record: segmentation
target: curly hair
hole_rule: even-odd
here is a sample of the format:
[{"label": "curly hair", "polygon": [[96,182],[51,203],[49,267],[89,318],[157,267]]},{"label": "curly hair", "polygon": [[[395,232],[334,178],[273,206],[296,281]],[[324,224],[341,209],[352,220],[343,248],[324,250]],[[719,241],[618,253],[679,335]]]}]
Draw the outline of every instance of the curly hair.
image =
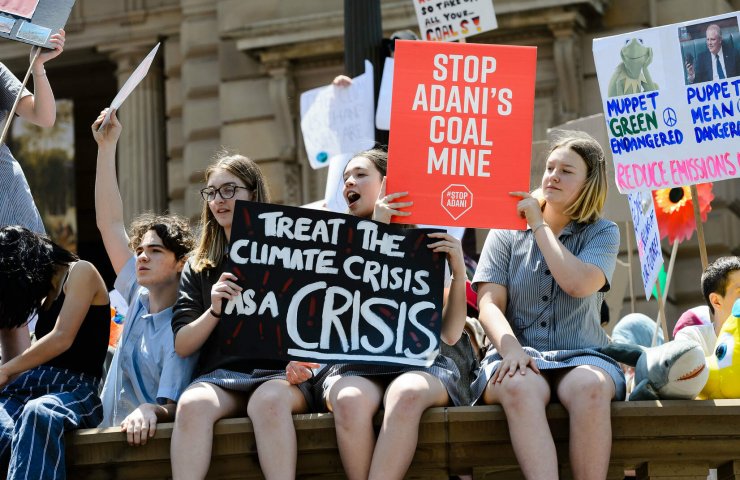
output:
[{"label": "curly hair", "polygon": [[52,279],[57,268],[71,264],[79,259],[76,255],[58,246],[47,237],[40,235],[20,226],[7,226],[0,229],[0,328],[4,329],[21,327],[27,323],[30,317],[38,311],[42,301],[49,293],[52,288]]},{"label": "curly hair", "polygon": [[177,260],[185,258],[194,247],[195,243],[195,238],[187,220],[183,217],[175,214],[159,215],[152,213],[145,213],[136,217],[132,222],[129,231],[130,240],[129,244],[129,248],[135,251],[140,244],[145,234],[149,231],[153,231],[158,235],[166,249],[173,252]]}]

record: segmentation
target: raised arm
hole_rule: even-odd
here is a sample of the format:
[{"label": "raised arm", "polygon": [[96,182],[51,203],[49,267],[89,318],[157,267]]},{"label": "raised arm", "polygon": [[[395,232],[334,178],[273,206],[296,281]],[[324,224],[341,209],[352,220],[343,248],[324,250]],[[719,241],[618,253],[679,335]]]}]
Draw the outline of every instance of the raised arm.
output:
[{"label": "raised arm", "polygon": [[115,159],[117,142],[120,136],[122,127],[116,116],[115,110],[111,115],[109,123],[101,132],[97,131],[108,109],[102,111],[92,126],[93,135],[98,145],[95,191],[96,222],[104,243],[108,256],[115,271],[118,275],[133,254],[129,247],[129,238],[126,232],[123,214],[123,205],[117,181]]},{"label": "raised arm", "polygon": [[[21,99],[18,104],[17,113],[20,117],[42,127],[50,127],[54,125],[56,118],[56,107],[54,95],[49,82],[44,66],[46,62],[58,56],[62,53],[65,41],[65,31],[60,29],[59,33],[52,35],[50,40],[55,45],[54,49],[43,49],[32,65],[32,70],[34,85],[34,95],[29,95]],[[31,56],[32,60],[36,50],[32,50]]]}]

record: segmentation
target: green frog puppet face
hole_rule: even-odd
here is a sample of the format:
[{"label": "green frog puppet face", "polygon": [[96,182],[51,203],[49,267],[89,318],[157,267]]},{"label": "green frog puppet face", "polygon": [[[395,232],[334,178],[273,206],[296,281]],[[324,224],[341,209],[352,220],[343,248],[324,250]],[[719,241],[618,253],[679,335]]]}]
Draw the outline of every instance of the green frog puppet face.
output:
[{"label": "green frog puppet face", "polygon": [[629,40],[621,50],[621,57],[625,68],[629,76],[634,79],[638,79],[643,68],[648,66],[652,60],[652,48],[645,46],[641,39],[635,38]]}]

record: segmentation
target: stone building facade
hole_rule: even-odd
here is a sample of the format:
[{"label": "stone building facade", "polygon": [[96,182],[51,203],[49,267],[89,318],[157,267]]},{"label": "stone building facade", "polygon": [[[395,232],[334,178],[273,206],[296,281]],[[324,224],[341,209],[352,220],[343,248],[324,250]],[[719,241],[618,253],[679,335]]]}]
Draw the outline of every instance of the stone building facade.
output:
[{"label": "stone building facade", "polygon": [[[269,178],[275,202],[298,205],[322,198],[326,172],[310,170],[300,135],[299,98],[302,91],[329,83],[334,76],[343,72],[343,0],[77,0],[67,26],[67,45],[64,55],[48,64],[49,76],[58,97],[70,96],[75,98],[77,203],[80,253],[98,263],[106,261],[95,226],[92,197],[96,149],[88,126],[155,43],[162,42],[161,52],[148,75],[119,112],[125,130],[119,147],[119,174],[127,216],[146,210],[168,210],[197,218],[203,203],[198,195],[204,168],[222,145],[246,154],[258,162]],[[591,48],[592,38],[739,10],[739,0],[495,0],[499,29],[469,39],[474,42],[538,46],[534,139],[545,139],[549,127],[602,111]],[[710,259],[723,254],[740,254],[740,180],[716,183],[714,208],[705,227]],[[676,271],[669,293],[668,315],[674,318],[683,308],[702,302],[697,283],[701,269],[695,237],[680,247]],[[384,0],[382,6],[384,34],[403,28],[418,29],[411,0]],[[25,68],[28,46],[2,41],[0,58],[18,73]],[[653,315],[658,307],[642,298],[638,264],[632,274],[637,299],[636,309]],[[628,292],[619,298],[627,303],[622,313],[631,309]],[[666,259],[670,248],[664,244]]]}]

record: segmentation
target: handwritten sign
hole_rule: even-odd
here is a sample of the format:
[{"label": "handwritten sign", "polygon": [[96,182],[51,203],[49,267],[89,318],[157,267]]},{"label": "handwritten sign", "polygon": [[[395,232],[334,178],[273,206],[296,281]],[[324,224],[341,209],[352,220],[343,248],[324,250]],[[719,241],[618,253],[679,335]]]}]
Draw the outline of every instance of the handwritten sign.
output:
[{"label": "handwritten sign", "polygon": [[501,228],[524,229],[526,224],[516,213],[517,198],[510,196],[509,191],[529,191],[530,154],[531,148],[536,55],[535,47],[524,47],[415,41],[396,41],[394,87],[389,148],[387,192],[409,192],[409,200],[415,202],[408,217],[393,217],[393,221],[418,224],[436,224],[481,228]]},{"label": "handwritten sign", "polygon": [[390,130],[390,119],[392,99],[393,78],[394,66],[394,57],[386,57],[384,64],[379,93],[375,119],[375,125],[378,130]]},{"label": "handwritten sign", "polygon": [[374,118],[374,95],[373,68],[371,62],[365,61],[365,73],[355,78],[350,86],[335,86],[331,85],[310,90],[303,93],[300,98],[301,110],[301,128],[309,162],[313,169],[327,167],[331,158],[338,155],[355,153],[372,147],[375,141]]},{"label": "handwritten sign", "polygon": [[[594,40],[593,48],[609,139],[609,146],[614,160],[616,184],[621,193],[668,188],[740,177],[740,77],[740,60],[732,42],[731,33],[737,35],[738,19],[736,14],[665,26]],[[724,54],[719,70],[711,62],[709,36],[714,38],[711,48],[717,48],[721,43]]]},{"label": "handwritten sign", "polygon": [[458,40],[498,28],[492,0],[413,0],[415,8],[420,31],[423,39],[431,41],[451,41]]},{"label": "handwritten sign", "polygon": [[631,214],[641,267],[642,277],[646,298],[649,300],[663,263],[663,258],[660,243],[660,235],[656,218],[652,194],[648,192],[634,192],[627,195]]},{"label": "handwritten sign", "polygon": [[225,354],[260,359],[298,359],[325,363],[354,362],[430,366],[438,354],[445,264],[443,256],[431,252],[426,245],[432,242],[426,235],[434,230],[404,229],[347,215],[293,207],[238,201],[235,208],[228,269],[238,277],[244,293],[226,304],[219,328],[220,347]]}]

